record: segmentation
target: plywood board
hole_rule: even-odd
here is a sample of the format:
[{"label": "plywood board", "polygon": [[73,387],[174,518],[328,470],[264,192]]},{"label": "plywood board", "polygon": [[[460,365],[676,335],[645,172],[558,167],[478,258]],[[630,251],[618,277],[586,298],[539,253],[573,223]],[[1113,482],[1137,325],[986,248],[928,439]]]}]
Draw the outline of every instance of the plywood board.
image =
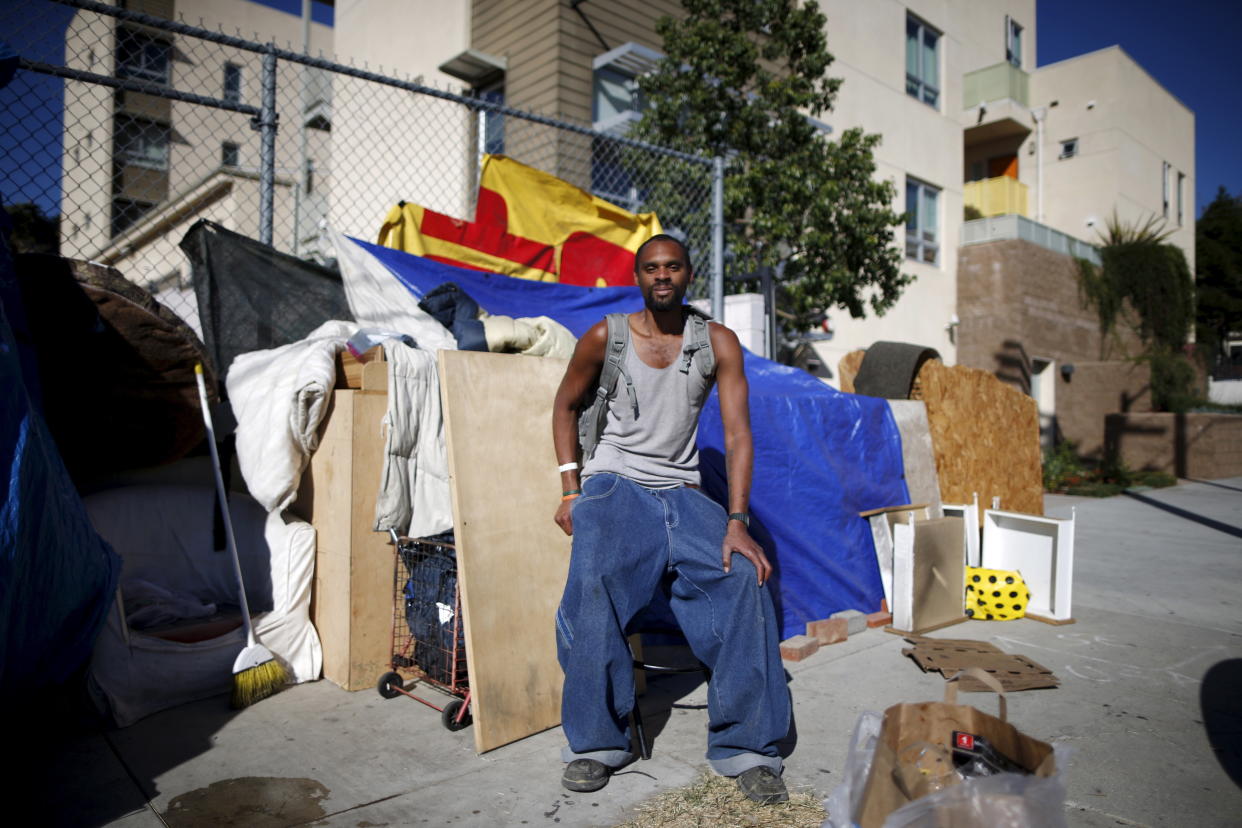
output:
[{"label": "plywood board", "polygon": [[985,511],[982,558],[983,567],[1018,571],[1031,591],[1026,615],[1063,622],[1072,619],[1073,550],[1075,517],[1060,519],[991,509]]},{"label": "plywood board", "polygon": [[320,442],[303,476],[292,511],[312,524],[317,532],[316,564],[310,615],[322,642],[324,677],[350,691],[373,689],[379,676],[390,669],[393,614],[392,606],[394,553],[385,534],[371,531],[384,454],[381,422],[387,411],[387,394],[337,388],[320,429]]},{"label": "plywood board", "polygon": [[463,604],[476,748],[481,753],[559,724],[562,674],[556,659],[555,614],[567,576],[571,542],[552,520],[560,499],[560,479],[551,438],[552,399],[568,362],[564,360],[468,351],[440,351],[439,364],[455,524],[459,579]]},{"label": "plywood board", "polygon": [[894,526],[893,625],[894,630],[919,633],[964,621],[965,555],[964,521],[959,517],[943,517]]}]

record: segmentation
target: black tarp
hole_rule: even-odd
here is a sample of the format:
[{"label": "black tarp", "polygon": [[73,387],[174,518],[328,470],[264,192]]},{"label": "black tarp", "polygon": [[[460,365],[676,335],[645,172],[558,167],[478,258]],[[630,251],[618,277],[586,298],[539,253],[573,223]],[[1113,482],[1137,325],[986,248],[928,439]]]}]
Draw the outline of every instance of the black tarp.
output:
[{"label": "black tarp", "polygon": [[199,220],[187,232],[179,245],[190,260],[203,337],[221,380],[226,377],[229,365],[238,354],[277,347],[301,340],[327,320],[353,320],[339,272],[290,255],[205,220]]}]

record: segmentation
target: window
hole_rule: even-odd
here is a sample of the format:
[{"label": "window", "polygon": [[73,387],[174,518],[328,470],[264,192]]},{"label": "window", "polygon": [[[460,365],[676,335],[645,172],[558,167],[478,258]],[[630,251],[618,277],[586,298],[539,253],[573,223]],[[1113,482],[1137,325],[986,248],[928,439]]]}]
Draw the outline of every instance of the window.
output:
[{"label": "window", "polygon": [[223,100],[234,103],[240,103],[241,99],[241,67],[232,63],[225,63],[223,69]]},{"label": "window", "polygon": [[1020,68],[1022,60],[1022,43],[1021,39],[1023,28],[1010,17],[1006,15],[1006,60],[1013,66]]},{"label": "window", "polygon": [[1061,146],[1061,150],[1059,156],[1060,159],[1065,159],[1073,157],[1078,154],[1078,138],[1071,138],[1060,142]]},{"label": "window", "polygon": [[907,16],[906,46],[907,93],[933,107],[938,107],[939,86],[938,77],[938,44],[941,34],[913,16]]},{"label": "window", "polygon": [[938,201],[939,189],[907,176],[906,185],[906,254],[908,258],[930,264],[938,264]]},{"label": "window", "polygon": [[240,160],[239,148],[238,144],[231,142],[223,142],[221,150],[221,162],[222,166],[231,167],[235,167],[239,166]]},{"label": "window", "polygon": [[636,78],[632,75],[622,71],[614,66],[605,66],[595,70],[593,82],[593,121],[601,131],[627,132],[630,124],[639,119],[643,105]]},{"label": "window", "polygon": [[171,44],[146,34],[122,27],[117,30],[117,77],[129,78],[163,84],[168,84],[170,79]]},{"label": "window", "polygon": [[111,235],[115,237],[123,233],[133,225],[147,212],[153,207],[152,203],[120,198],[114,198],[112,202],[112,224]]},{"label": "window", "polygon": [[1162,162],[1162,173],[1161,175],[1162,191],[1163,216],[1166,220],[1169,216],[1170,201],[1169,183],[1171,168],[1170,164],[1166,162]]},{"label": "window", "polygon": [[117,160],[123,164],[129,164],[156,169],[167,169],[168,163],[169,135],[170,131],[168,126],[143,119],[126,116],[117,116],[115,124],[115,152]]},{"label": "window", "polygon": [[1178,226],[1182,226],[1184,222],[1184,188],[1185,174],[1178,171],[1177,178],[1177,188],[1176,192],[1177,202],[1177,220]]},{"label": "window", "polygon": [[[505,142],[505,133],[504,114],[487,110],[479,110],[479,148],[481,153],[490,154],[499,154],[504,152]],[[475,94],[480,100],[503,105],[505,102],[505,93],[503,83],[482,89],[476,90]]]}]

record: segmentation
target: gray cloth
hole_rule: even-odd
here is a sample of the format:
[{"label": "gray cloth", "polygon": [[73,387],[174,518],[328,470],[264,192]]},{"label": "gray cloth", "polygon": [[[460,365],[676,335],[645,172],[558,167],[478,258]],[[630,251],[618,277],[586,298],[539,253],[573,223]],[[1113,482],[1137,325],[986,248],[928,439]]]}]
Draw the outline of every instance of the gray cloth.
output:
[{"label": "gray cloth", "polygon": [[609,402],[604,428],[596,451],[584,466],[583,477],[604,473],[615,473],[646,487],[663,488],[687,484],[699,485],[697,438],[698,418],[704,401],[714,382],[714,377],[703,378],[697,370],[682,373],[679,359],[663,369],[651,368],[638,356],[631,340],[626,349],[624,364],[632,379],[638,404],[632,407],[627,394],[616,394]]},{"label": "gray cloth", "polygon": [[939,358],[938,352],[934,349],[914,344],[880,341],[873,344],[867,351],[854,382],[855,393],[889,399],[908,399],[919,368],[928,359]]}]

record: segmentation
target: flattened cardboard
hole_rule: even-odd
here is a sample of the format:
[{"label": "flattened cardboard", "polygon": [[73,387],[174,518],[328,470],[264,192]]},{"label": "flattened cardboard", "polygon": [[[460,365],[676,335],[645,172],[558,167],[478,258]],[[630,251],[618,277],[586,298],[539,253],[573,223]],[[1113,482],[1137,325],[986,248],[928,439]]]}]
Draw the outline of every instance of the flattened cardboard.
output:
[{"label": "flattened cardboard", "polygon": [[[909,635],[906,640],[915,646],[903,649],[903,654],[912,657],[924,672],[939,671],[947,679],[970,667],[977,667],[990,674],[999,681],[1006,692],[1059,687],[1059,679],[1047,668],[1023,655],[1005,653],[990,643],[972,640],[933,639]],[[960,689],[965,692],[985,692],[989,689],[981,681],[968,674],[959,677]]]}]

